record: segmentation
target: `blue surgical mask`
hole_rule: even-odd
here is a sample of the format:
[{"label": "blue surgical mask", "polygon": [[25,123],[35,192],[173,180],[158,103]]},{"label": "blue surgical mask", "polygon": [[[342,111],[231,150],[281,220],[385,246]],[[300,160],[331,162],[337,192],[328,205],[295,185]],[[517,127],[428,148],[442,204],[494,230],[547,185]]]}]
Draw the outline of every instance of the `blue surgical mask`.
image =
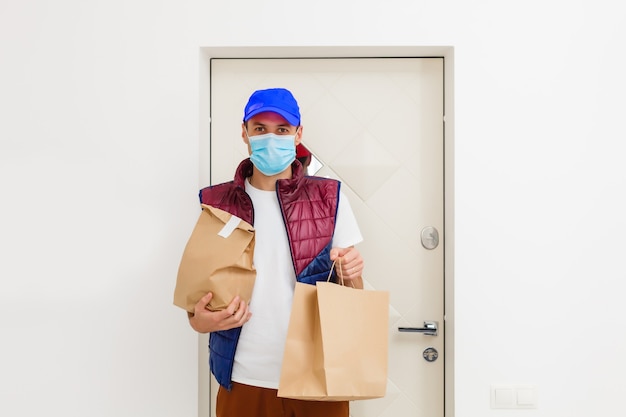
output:
[{"label": "blue surgical mask", "polygon": [[295,135],[278,135],[271,133],[261,135],[248,137],[251,149],[251,154],[250,159],[257,169],[266,176],[271,176],[282,172],[289,167],[296,157],[295,140]]}]

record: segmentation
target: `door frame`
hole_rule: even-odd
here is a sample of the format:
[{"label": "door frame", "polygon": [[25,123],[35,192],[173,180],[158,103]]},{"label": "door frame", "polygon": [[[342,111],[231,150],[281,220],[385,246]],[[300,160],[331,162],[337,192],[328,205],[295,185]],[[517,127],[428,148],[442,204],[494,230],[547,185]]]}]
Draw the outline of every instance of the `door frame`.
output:
[{"label": "door frame", "polygon": [[[455,367],[455,348],[454,277],[454,134],[454,47],[450,46],[311,46],[285,47],[271,46],[249,47],[208,46],[199,48],[199,188],[210,184],[210,166],[201,164],[202,155],[210,155],[210,109],[210,99],[211,59],[218,58],[251,59],[258,58],[396,58],[404,57],[421,58],[440,57],[444,59],[444,241],[444,308],[445,328],[444,341],[445,345],[444,382],[444,416],[454,417],[455,413],[454,371]],[[198,417],[210,417],[210,404],[201,394],[210,391],[210,377],[205,370],[198,373]],[[208,359],[207,344],[208,336],[199,334],[198,343],[198,369],[206,370]]]}]

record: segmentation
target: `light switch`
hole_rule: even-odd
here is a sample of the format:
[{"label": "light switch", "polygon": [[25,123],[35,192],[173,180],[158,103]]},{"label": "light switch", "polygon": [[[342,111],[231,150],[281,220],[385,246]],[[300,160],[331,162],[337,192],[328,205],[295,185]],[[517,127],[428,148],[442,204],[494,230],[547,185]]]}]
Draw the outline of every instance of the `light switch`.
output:
[{"label": "light switch", "polygon": [[535,387],[531,386],[518,386],[516,389],[516,394],[517,394],[516,398],[517,408],[536,408],[536,393]]},{"label": "light switch", "polygon": [[507,408],[513,406],[515,401],[515,393],[513,389],[507,388],[496,388],[495,391],[495,403],[496,407],[505,407]]}]

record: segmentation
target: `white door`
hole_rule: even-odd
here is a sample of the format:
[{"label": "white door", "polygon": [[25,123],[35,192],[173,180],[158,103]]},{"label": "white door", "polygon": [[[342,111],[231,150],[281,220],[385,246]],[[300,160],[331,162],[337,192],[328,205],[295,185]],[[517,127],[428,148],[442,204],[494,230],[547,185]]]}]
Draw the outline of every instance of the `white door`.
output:
[{"label": "white door", "polygon": [[[389,290],[390,298],[388,391],[385,398],[353,402],[350,409],[353,416],[407,416],[442,417],[444,413],[444,251],[443,247],[444,203],[443,58],[352,58],[348,59],[211,59],[211,131],[210,155],[203,155],[202,164],[210,164],[210,176],[205,185],[231,180],[238,162],[249,155],[241,137],[243,109],[251,92],[259,88],[284,87],[292,91],[300,104],[304,129],[303,142],[313,153],[321,167],[317,175],[339,179],[358,219],[365,241],[358,246],[366,262],[364,273],[366,289]],[[422,332],[400,332],[398,328],[425,328],[425,322],[437,322],[438,335],[428,335]],[[209,375],[205,357],[201,362],[200,375]],[[211,380],[211,399],[215,395],[217,384]]]}]

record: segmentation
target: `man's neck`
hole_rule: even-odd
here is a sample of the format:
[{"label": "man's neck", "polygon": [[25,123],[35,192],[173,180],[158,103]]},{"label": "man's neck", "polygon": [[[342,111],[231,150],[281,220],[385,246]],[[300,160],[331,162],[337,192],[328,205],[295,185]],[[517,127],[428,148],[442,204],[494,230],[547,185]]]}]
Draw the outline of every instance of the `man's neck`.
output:
[{"label": "man's neck", "polygon": [[249,177],[249,181],[252,186],[258,189],[266,191],[276,191],[276,181],[280,179],[290,179],[292,176],[292,169],[290,165],[286,170],[278,174],[271,176],[267,176],[262,173],[255,167],[253,167],[253,173],[251,177]]}]

